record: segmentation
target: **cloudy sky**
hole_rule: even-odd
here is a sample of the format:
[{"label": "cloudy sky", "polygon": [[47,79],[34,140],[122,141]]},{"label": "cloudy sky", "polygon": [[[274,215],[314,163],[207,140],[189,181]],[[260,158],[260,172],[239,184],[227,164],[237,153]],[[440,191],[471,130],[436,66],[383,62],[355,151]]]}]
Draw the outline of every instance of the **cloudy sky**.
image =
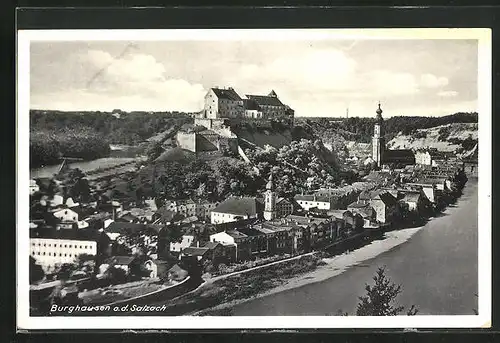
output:
[{"label": "cloudy sky", "polygon": [[352,41],[340,40],[316,41],[218,41],[108,42],[32,42],[30,60],[30,108],[35,109],[80,110],[158,110],[199,111],[203,106],[203,98],[208,89],[215,86],[232,86],[241,94],[268,94],[273,88],[282,101],[295,109],[297,116],[344,116],[348,107],[350,116],[372,116],[380,99],[386,117],[397,115],[445,115],[460,111],[477,111],[477,40],[372,40]]}]

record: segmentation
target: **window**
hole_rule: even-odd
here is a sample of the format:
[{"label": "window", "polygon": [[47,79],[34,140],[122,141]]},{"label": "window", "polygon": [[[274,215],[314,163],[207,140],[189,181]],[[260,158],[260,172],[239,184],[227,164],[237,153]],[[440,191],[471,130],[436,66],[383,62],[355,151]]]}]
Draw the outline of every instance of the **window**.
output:
[{"label": "window", "polygon": [[67,253],[66,254],[65,252],[64,257],[67,257]]},{"label": "window", "polygon": [[62,253],[59,253],[60,258],[62,255]]},{"label": "window", "polygon": [[65,243],[64,248],[67,248],[67,244],[66,245]]},{"label": "window", "polygon": [[43,246],[46,247],[47,246],[45,242]]},{"label": "window", "polygon": [[72,245],[70,243],[69,248],[72,248]]},{"label": "window", "polygon": [[35,252],[33,250],[32,255],[35,255]]},{"label": "window", "polygon": [[33,241],[32,246],[35,246],[35,243]]},{"label": "window", "polygon": [[69,211],[64,211],[65,216],[68,212]]},{"label": "window", "polygon": [[40,255],[40,252],[37,252],[37,255]]},{"label": "window", "polygon": [[87,247],[89,246],[85,245],[85,249],[89,248]]},{"label": "window", "polygon": [[43,253],[44,257],[46,253],[44,251]]},{"label": "window", "polygon": [[51,247],[51,244],[49,242],[48,246]]},{"label": "window", "polygon": [[62,244],[59,244],[59,247],[62,247]]}]

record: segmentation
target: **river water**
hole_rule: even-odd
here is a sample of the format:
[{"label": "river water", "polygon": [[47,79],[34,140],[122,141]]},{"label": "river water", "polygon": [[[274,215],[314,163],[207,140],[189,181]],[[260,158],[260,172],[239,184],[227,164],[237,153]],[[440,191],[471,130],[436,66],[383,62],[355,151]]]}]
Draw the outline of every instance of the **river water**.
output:
[{"label": "river water", "polygon": [[240,316],[321,315],[336,315],[339,309],[354,315],[359,296],[365,293],[364,287],[366,283],[372,284],[372,278],[377,268],[385,265],[388,276],[395,282],[401,284],[403,289],[397,300],[401,305],[408,306],[415,303],[421,315],[443,315],[474,314],[473,309],[477,309],[478,276],[478,246],[477,233],[478,229],[477,180],[471,178],[464,189],[464,193],[455,205],[451,205],[441,216],[432,219],[407,242],[364,263],[351,268],[339,275],[323,281],[306,285],[239,304],[232,308],[232,315]]}]

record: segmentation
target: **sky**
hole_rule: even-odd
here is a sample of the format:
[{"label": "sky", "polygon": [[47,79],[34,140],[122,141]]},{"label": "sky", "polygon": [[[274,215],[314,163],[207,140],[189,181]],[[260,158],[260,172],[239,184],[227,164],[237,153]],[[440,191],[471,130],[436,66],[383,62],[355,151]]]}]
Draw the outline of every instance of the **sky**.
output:
[{"label": "sky", "polygon": [[242,96],[246,94],[267,94],[274,89],[281,101],[294,109],[297,117],[333,117],[346,116],[348,108],[349,117],[373,117],[379,100],[384,111],[383,117],[421,115],[443,116],[460,111],[477,111],[478,42],[474,40],[330,40],[244,41],[87,41],[58,41],[30,42],[30,109],[71,110],[179,111],[194,112],[202,109],[204,96],[211,87],[232,87]]}]

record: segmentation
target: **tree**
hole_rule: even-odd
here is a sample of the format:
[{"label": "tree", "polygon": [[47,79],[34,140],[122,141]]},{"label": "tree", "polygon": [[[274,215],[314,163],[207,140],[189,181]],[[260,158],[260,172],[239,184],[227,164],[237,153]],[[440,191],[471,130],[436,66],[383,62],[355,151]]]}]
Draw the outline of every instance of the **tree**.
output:
[{"label": "tree", "polygon": [[[360,301],[357,306],[356,315],[361,316],[394,316],[399,314],[405,310],[406,307],[394,304],[396,298],[401,292],[403,287],[392,282],[385,274],[385,267],[379,267],[376,272],[375,276],[373,277],[374,283],[373,287],[367,284],[365,287],[366,295],[358,297]],[[413,315],[417,314],[418,310],[413,304],[407,312],[407,315]]]},{"label": "tree", "polygon": [[152,143],[151,143],[146,152],[146,155],[149,161],[153,161],[157,159],[163,152],[164,150],[162,146],[162,142],[160,141],[156,141]]},{"label": "tree", "polygon": [[171,258],[170,249],[170,243],[181,242],[183,234],[179,226],[174,224],[171,224],[161,229],[158,235],[158,255],[160,259],[168,260]]},{"label": "tree", "polygon": [[77,265],[76,264],[68,263],[63,263],[58,269],[56,273],[57,277],[57,279],[62,280],[68,280],[73,272],[77,269]]},{"label": "tree", "polygon": [[31,255],[29,258],[29,274],[30,284],[37,281],[42,280],[45,275],[41,266],[37,264],[35,259]]},{"label": "tree", "polygon": [[111,266],[106,270],[105,274],[104,272],[106,278],[109,279],[112,284],[117,284],[126,282],[127,278],[126,272],[124,269],[116,267],[117,266]]}]

